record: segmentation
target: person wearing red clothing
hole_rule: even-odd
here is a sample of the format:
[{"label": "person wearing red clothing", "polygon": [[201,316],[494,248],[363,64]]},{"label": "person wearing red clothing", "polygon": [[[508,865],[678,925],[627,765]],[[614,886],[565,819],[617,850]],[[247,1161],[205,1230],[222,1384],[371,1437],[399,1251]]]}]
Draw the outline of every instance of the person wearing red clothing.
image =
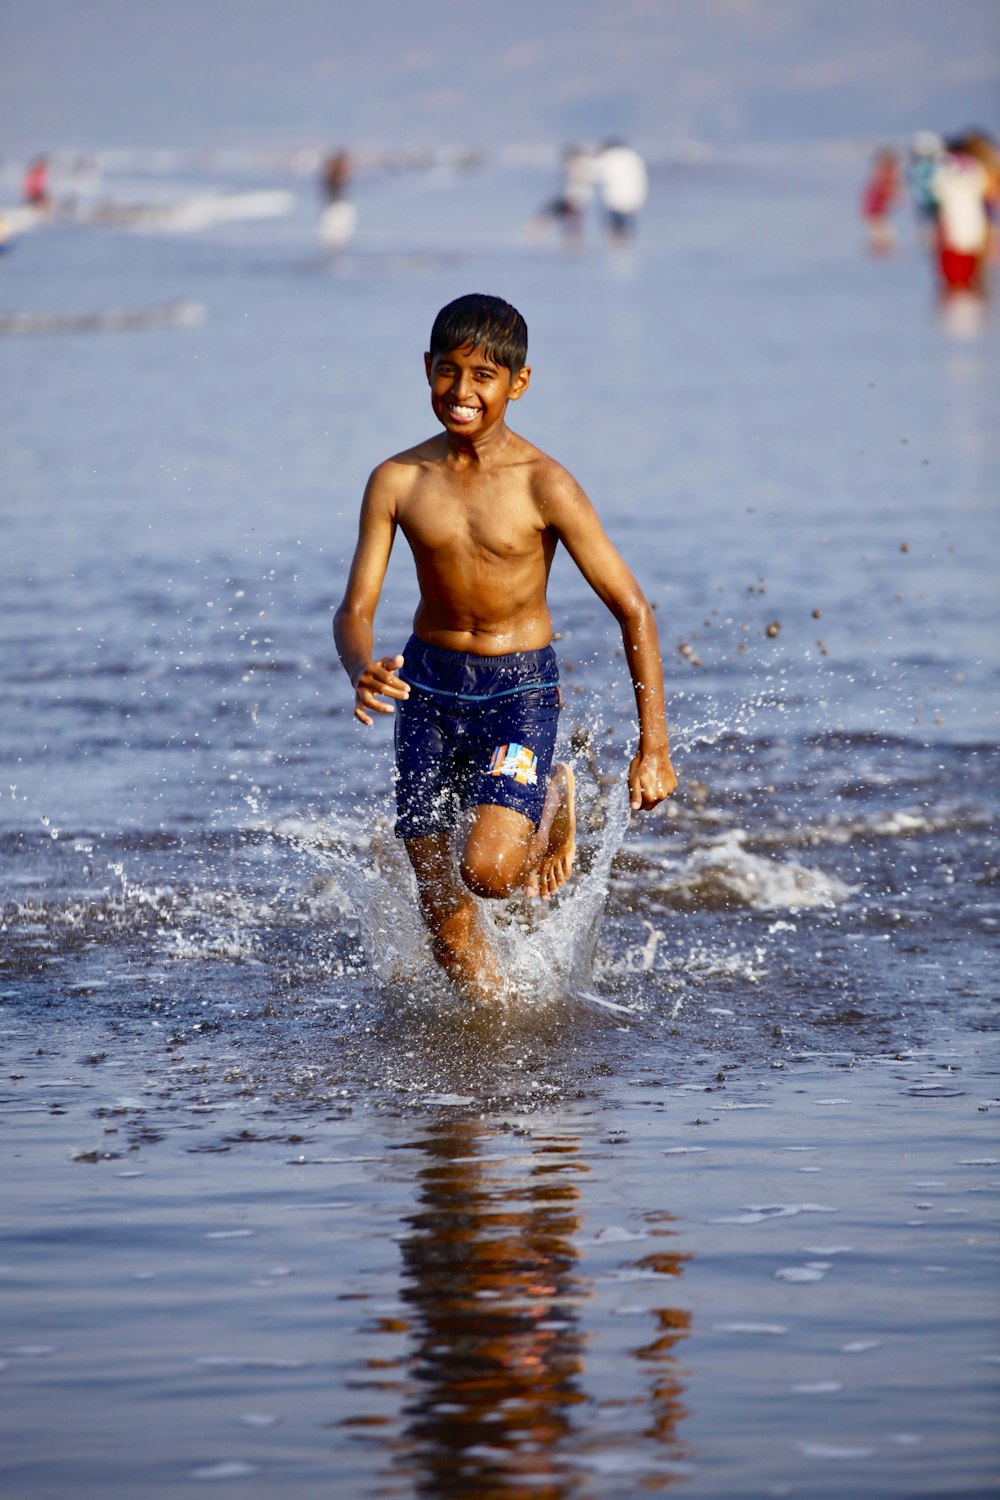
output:
[{"label": "person wearing red clothing", "polygon": [[869,249],[876,254],[890,253],[895,245],[895,233],[890,216],[901,198],[902,186],[897,153],[890,149],[883,149],[876,153],[869,178],[863,191],[861,209],[868,231]]},{"label": "person wearing red clothing", "polygon": [[964,137],[951,140],[931,179],[931,186],[937,206],[937,256],[940,281],[945,291],[983,291],[991,233],[989,212],[990,198],[990,177],[981,161],[970,150]]},{"label": "person wearing red clothing", "polygon": [[49,170],[47,157],[41,156],[31,162],[26,172],[23,184],[23,199],[26,205],[46,211],[51,205],[48,176]]}]

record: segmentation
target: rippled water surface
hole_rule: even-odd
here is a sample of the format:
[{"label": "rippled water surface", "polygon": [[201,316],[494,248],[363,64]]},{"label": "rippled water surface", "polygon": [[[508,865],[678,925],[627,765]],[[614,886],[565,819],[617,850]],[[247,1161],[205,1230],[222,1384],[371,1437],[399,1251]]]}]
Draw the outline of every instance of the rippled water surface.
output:
[{"label": "rippled water surface", "polygon": [[[871,262],[859,248],[854,164],[661,167],[639,244],[614,256],[594,236],[575,257],[521,229],[551,185],[535,168],[406,174],[360,182],[358,239],[332,264],[316,253],[315,203],[300,183],[288,216],[170,235],[61,223],[24,237],[0,262],[2,311],[48,315],[48,331],[0,337],[4,397],[0,1032],[4,1042],[0,1369],[6,1428],[0,1474],[11,1496],[161,1497],[211,1484],[242,1496],[544,1496],[973,1495],[996,1486],[997,1308],[996,792],[997,328],[990,310],[936,308],[924,258],[904,223],[897,257]],[[498,291],[526,312],[535,376],[513,424],[573,469],[657,606],[668,679],[679,794],[651,817],[629,819],[620,780],[633,736],[629,684],[614,629],[570,565],[556,562],[551,591],[564,687],[563,750],[576,764],[582,806],[580,873],[544,915],[515,903],[492,914],[519,1004],[470,1015],[431,968],[391,822],[389,734],[356,727],[330,637],[368,469],[432,429],[420,358],[436,308],[469,289]],[[394,651],[409,632],[413,579],[400,542],[379,616],[379,644]],[[104,184],[128,202],[249,185],[143,176]],[[179,322],[144,315],[183,304]]]}]

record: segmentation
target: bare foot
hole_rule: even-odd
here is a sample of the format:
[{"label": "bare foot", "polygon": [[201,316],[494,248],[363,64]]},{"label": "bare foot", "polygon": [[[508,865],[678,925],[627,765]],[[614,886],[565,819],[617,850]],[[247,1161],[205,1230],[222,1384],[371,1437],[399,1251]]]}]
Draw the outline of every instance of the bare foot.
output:
[{"label": "bare foot", "polygon": [[576,849],[575,777],[571,767],[562,761],[554,765],[550,778],[538,834],[539,841],[544,840],[540,861],[524,883],[527,895],[547,900],[569,877],[572,871]]},{"label": "bare foot", "polygon": [[493,944],[473,903],[469,902],[431,931],[431,949],[437,962],[449,977],[462,997],[477,1004],[489,1004],[506,999],[509,986]]}]

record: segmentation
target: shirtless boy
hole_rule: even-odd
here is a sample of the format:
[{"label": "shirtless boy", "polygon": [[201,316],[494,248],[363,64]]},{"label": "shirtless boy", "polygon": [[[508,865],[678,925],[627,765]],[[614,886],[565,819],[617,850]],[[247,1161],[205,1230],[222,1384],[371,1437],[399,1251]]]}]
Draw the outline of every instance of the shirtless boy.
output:
[{"label": "shirtless boy", "polygon": [[[606,535],[587,496],[564,468],[506,426],[506,407],[528,390],[527,330],[521,314],[499,298],[474,293],[448,304],[435,319],[425,365],[434,413],[444,431],[378,465],[367,483],[347,589],[332,626],[339,655],[355,689],[355,719],[370,727],[373,713],[396,714],[397,833],[406,843],[435,957],[463,993],[480,1000],[503,994],[504,982],[473,897],[505,898],[521,887],[545,900],[570,876],[575,852],[574,778],[569,765],[553,761],[560,695],[546,590],[553,554],[561,541],[591,587],[620,624],[638,709],[639,743],[627,776],[632,809],[653,808],[677,786],[668,748],[661,660],[654,614],[634,578]],[[410,640],[399,655],[373,659],[375,614],[397,526],[412,549],[420,595]]]}]

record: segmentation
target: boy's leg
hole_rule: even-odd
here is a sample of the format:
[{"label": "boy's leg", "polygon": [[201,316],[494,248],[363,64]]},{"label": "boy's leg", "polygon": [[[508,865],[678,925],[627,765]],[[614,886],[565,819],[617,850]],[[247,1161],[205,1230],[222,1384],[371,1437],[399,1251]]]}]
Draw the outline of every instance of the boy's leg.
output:
[{"label": "boy's leg", "polygon": [[404,840],[416,878],[421,909],[429,930],[435,959],[464,994],[475,1000],[495,1000],[505,992],[505,981],[494,949],[471,894],[459,877],[456,869],[452,834],[439,833]]},{"label": "boy's leg", "polygon": [[460,873],[456,868],[452,834],[448,831],[404,840],[415,875],[422,912],[430,932],[433,952],[438,963],[466,995],[477,1000],[498,999],[507,988],[498,958],[470,891],[484,897],[503,898],[524,886],[528,894],[547,899],[571,874],[575,852],[575,780],[570,766],[560,762],[553,767],[538,828],[525,815],[506,807],[482,804],[475,809],[461,856]]},{"label": "boy's leg", "polygon": [[542,813],[537,829],[528,817],[512,808],[484,803],[476,806],[460,858],[460,873],[466,886],[480,896],[501,900],[523,886],[529,894],[547,899],[570,875],[575,854],[575,783],[572,768],[561,762],[554,764],[548,783]]}]

